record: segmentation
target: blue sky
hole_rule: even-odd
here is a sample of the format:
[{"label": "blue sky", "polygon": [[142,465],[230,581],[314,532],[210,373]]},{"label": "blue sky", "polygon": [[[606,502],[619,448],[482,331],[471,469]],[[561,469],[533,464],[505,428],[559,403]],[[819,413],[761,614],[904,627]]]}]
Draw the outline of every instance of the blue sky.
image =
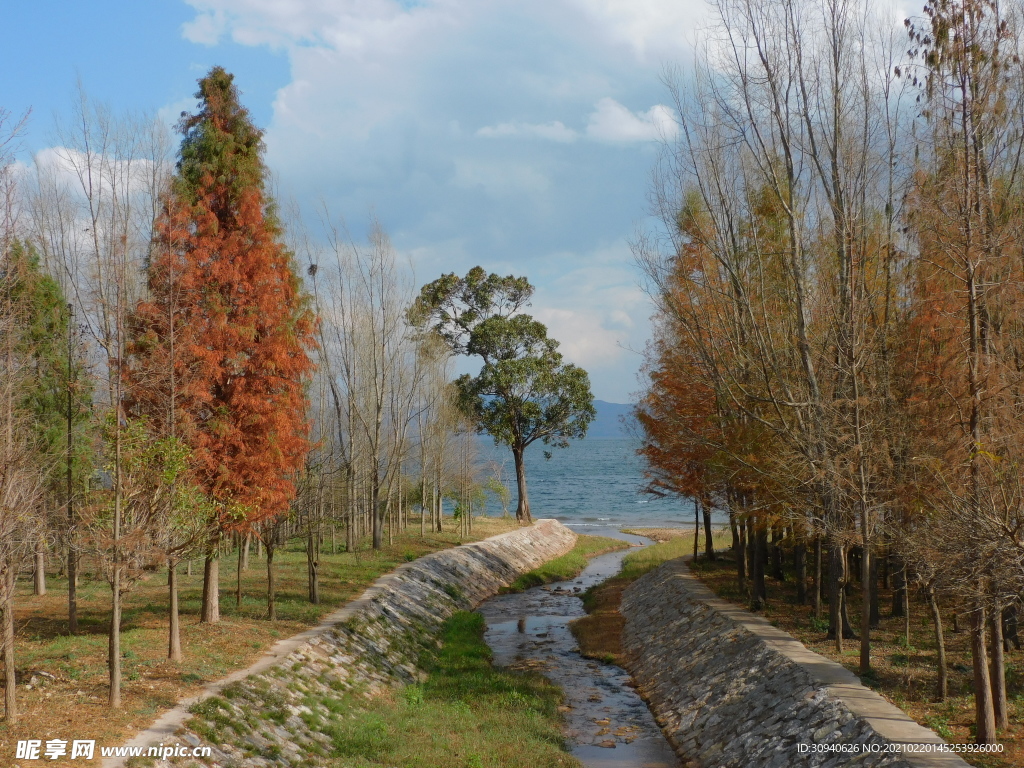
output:
[{"label": "blue sky", "polygon": [[674,130],[661,77],[666,65],[686,64],[694,35],[707,10],[701,0],[194,0],[91,0],[87,2],[5,2],[6,39],[0,50],[0,106],[17,113],[33,109],[24,154],[51,146],[54,115],[66,114],[78,77],[93,100],[109,103],[114,109],[153,112],[169,122],[194,103],[195,80],[217,63],[234,73],[246,105],[266,132],[267,162],[277,177],[280,196],[296,200],[309,217],[321,202],[360,235],[372,214],[386,227],[398,249],[412,257],[420,283],[479,264],[492,272],[524,274],[538,287],[530,312],[547,324],[568,358],[590,371],[596,397],[624,403],[637,388],[636,373],[648,331],[649,303],[640,288],[627,243],[637,227],[646,226],[648,180],[662,138]]}]

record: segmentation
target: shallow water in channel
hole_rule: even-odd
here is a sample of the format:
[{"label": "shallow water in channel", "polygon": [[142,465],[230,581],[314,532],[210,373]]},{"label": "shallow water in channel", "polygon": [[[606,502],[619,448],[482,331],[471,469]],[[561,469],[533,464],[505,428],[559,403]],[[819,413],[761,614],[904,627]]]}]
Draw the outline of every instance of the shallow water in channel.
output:
[{"label": "shallow water in channel", "polygon": [[[485,640],[493,651],[495,664],[541,672],[565,692],[565,732],[572,746],[572,753],[590,768],[677,768],[679,763],[644,702],[629,684],[630,675],[619,667],[586,659],[578,653],[576,643],[568,627],[570,621],[585,615],[579,594],[590,586],[601,582],[617,573],[628,550],[596,556],[578,577],[570,581],[555,583],[516,594],[499,595],[486,601],[478,608],[487,621]],[[635,543],[647,542],[639,537],[616,534]]]}]

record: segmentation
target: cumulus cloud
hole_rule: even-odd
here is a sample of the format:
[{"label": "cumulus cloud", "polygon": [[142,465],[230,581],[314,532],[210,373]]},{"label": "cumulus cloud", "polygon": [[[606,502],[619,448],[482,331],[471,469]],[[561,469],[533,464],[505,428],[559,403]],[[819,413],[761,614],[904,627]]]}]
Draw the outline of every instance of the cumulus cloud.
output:
[{"label": "cumulus cloud", "polygon": [[676,134],[678,127],[671,110],[667,107],[659,104],[644,112],[633,112],[609,96],[597,102],[594,112],[590,115],[586,131],[588,137],[601,141],[612,143],[625,143],[654,141],[673,138]]},{"label": "cumulus cloud", "polygon": [[[647,330],[647,300],[638,292],[625,239],[645,213],[646,191],[657,138],[672,136],[675,123],[664,105],[660,76],[664,63],[687,57],[686,37],[704,11],[700,0],[325,0],[186,0],[197,12],[182,32],[191,41],[212,46],[227,40],[286,53],[292,81],[277,92],[266,134],[267,160],[285,189],[309,210],[321,202],[357,227],[372,208],[402,252],[411,254],[422,282],[479,264],[491,271],[527,275],[538,288],[534,311],[547,317],[568,358],[590,369],[599,397],[622,400],[633,388],[637,358],[625,350],[642,347]],[[240,89],[245,92],[247,72],[235,72]]]}]

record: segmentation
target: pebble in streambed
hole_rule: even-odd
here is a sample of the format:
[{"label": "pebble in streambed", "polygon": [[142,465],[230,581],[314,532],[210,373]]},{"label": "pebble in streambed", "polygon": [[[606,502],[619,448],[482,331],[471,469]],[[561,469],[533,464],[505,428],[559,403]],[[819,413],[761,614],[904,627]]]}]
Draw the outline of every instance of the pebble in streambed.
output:
[{"label": "pebble in streambed", "polygon": [[643,701],[631,687],[629,674],[617,666],[598,663],[580,656],[568,625],[570,621],[585,615],[579,593],[617,573],[626,552],[620,551],[593,558],[581,575],[571,581],[534,588],[522,593],[495,596],[479,607],[487,622],[485,640],[492,649],[496,665],[541,672],[565,692],[564,713],[567,736],[572,745],[572,753],[590,768],[677,768],[679,763]]}]

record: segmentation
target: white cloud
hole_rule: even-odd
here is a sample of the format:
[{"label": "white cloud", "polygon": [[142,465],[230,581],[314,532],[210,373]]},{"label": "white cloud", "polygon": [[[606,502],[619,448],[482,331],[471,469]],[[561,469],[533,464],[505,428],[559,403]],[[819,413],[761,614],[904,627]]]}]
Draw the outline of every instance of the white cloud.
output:
[{"label": "white cloud", "polygon": [[130,193],[143,195],[150,194],[154,182],[154,177],[165,176],[173,170],[170,161],[161,162],[137,156],[129,161],[123,159],[97,154],[89,156],[78,150],[60,146],[42,148],[34,154],[32,169],[35,178],[63,191],[65,196],[78,202],[84,201],[84,186],[89,183],[93,184],[97,194],[110,195],[115,188],[118,194]]},{"label": "white cloud", "polygon": [[[271,123],[266,126],[267,161],[286,189],[310,212],[320,201],[353,224],[355,238],[368,210],[374,210],[400,250],[412,256],[421,282],[479,264],[489,271],[526,275],[537,287],[535,313],[548,319],[567,357],[591,371],[596,393],[605,399],[624,401],[634,388],[638,358],[627,349],[642,348],[648,327],[646,298],[636,289],[631,257],[623,242],[644,213],[653,140],[673,129],[659,77],[664,63],[685,58],[687,29],[699,0],[351,0],[186,0],[197,12],[182,33],[203,45],[226,40],[284,51],[290,64],[291,82],[276,93]],[[244,94],[250,72],[236,71],[236,82]]]},{"label": "white cloud", "polygon": [[[597,102],[589,116],[585,133],[585,138],[608,143],[630,143],[669,140],[677,135],[678,125],[669,107],[659,104],[643,112],[633,112],[612,98],[604,97]],[[566,126],[560,120],[541,124],[506,122],[480,128],[475,135],[488,138],[536,138],[563,143],[572,143],[580,137],[580,133]]]},{"label": "white cloud", "polygon": [[488,137],[515,137],[519,136],[537,138],[558,142],[569,143],[574,141],[580,136],[577,132],[567,127],[560,121],[554,121],[549,123],[541,124],[515,123],[501,123],[494,126],[485,126],[477,131],[477,136]]},{"label": "white cloud", "polygon": [[182,34],[185,39],[198,44],[211,46],[216,45],[227,29],[227,21],[223,12],[218,10],[200,12],[194,19],[182,25]]},{"label": "white cloud", "polygon": [[597,26],[610,41],[628,46],[639,59],[655,62],[667,55],[677,54],[682,46],[688,43],[708,10],[705,0],[569,0]]},{"label": "white cloud", "polygon": [[590,115],[586,131],[588,137],[601,141],[612,143],[627,143],[653,141],[673,138],[677,134],[678,127],[670,109],[663,105],[656,105],[645,112],[634,113],[612,98],[606,97],[597,102],[594,112]]},{"label": "white cloud", "polygon": [[472,4],[439,0],[409,7],[393,0],[185,0],[198,12],[196,17],[182,26],[182,36],[193,42],[212,46],[226,36],[238,44],[253,46],[264,45],[277,49],[291,49],[302,46],[324,47],[358,57],[372,59],[381,52],[397,53],[424,32],[465,16],[472,10]]},{"label": "white cloud", "polygon": [[[210,46],[226,36],[244,45],[268,45],[276,48],[300,45],[323,45],[340,50],[365,50],[371,37],[378,43],[390,38],[392,42],[403,27],[416,26],[428,17],[462,19],[474,16],[486,17],[503,4],[474,2],[470,0],[427,0],[407,4],[395,0],[186,0],[197,12],[197,17],[183,25],[182,31],[187,40]],[[634,56],[656,63],[658,59],[678,53],[707,11],[703,0],[555,0],[549,3],[535,4],[528,1],[521,4],[526,12],[534,14],[540,22],[553,5],[568,20],[605,44],[627,46]]]}]

